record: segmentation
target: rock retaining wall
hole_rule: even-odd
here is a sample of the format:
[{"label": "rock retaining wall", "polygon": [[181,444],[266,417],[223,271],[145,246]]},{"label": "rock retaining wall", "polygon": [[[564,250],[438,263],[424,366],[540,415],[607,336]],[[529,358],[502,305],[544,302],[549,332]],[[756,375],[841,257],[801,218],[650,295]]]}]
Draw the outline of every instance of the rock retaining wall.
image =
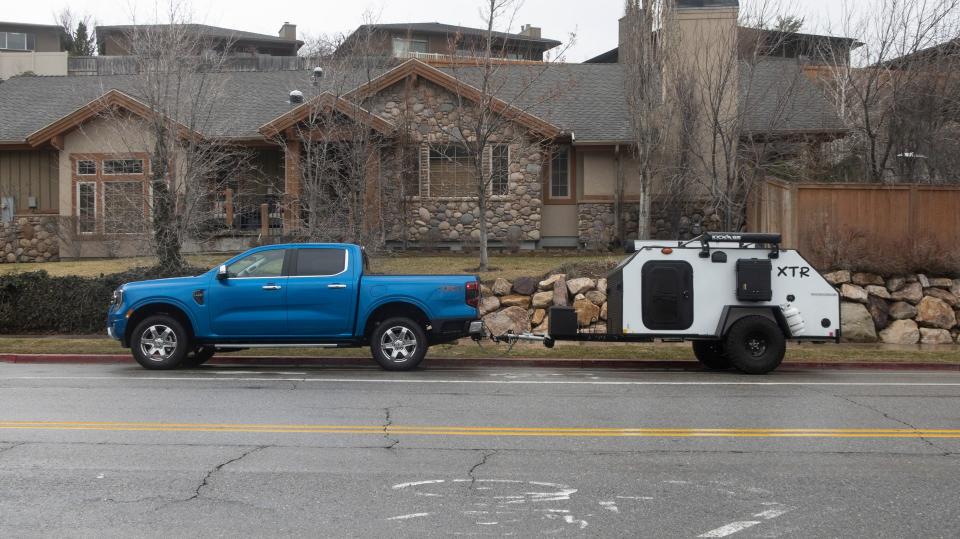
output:
[{"label": "rock retaining wall", "polygon": [[606,279],[576,278],[568,280],[566,274],[556,274],[542,280],[531,277],[522,277],[512,282],[499,277],[491,286],[483,286],[480,306],[481,316],[492,334],[499,335],[511,331],[518,334],[527,331],[544,333],[549,331],[547,311],[551,306],[571,306],[575,308],[580,326],[587,331],[605,333],[607,313]]},{"label": "rock retaining wall", "polygon": [[56,235],[57,217],[53,216],[17,216],[12,222],[0,224],[0,263],[35,262],[59,261],[59,242]]}]

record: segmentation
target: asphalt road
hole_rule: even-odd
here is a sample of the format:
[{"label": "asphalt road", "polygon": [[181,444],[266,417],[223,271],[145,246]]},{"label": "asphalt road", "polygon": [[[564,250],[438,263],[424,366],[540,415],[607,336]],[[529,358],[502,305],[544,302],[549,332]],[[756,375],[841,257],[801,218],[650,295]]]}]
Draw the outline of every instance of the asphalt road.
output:
[{"label": "asphalt road", "polygon": [[402,374],[363,369],[214,367],[158,373],[130,365],[0,365],[0,536],[329,536],[333,537],[493,535],[526,536],[540,535],[636,537],[957,537],[960,523],[960,373],[781,371],[761,377],[714,373],[557,369],[434,369]]}]

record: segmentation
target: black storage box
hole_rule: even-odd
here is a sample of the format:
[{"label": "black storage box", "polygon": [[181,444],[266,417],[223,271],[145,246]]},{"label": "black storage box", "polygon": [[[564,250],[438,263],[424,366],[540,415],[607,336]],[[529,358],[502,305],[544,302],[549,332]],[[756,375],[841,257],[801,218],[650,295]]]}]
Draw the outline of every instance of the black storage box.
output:
[{"label": "black storage box", "polygon": [[772,297],[771,281],[772,269],[772,262],[768,259],[739,259],[736,264],[737,284],[737,298],[741,301],[770,301]]},{"label": "black storage box", "polygon": [[549,333],[551,337],[560,336],[567,336],[576,335],[578,332],[577,314],[574,308],[570,307],[552,306],[549,311]]}]

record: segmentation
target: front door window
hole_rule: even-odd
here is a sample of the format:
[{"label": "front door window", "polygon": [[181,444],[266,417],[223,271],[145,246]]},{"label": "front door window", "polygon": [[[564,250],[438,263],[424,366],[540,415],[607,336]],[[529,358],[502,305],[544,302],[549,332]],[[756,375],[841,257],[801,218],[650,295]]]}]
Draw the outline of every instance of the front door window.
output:
[{"label": "front door window", "polygon": [[232,278],[252,278],[277,277],[281,276],[285,251],[280,249],[257,252],[242,258],[234,262],[228,266],[228,276]]}]

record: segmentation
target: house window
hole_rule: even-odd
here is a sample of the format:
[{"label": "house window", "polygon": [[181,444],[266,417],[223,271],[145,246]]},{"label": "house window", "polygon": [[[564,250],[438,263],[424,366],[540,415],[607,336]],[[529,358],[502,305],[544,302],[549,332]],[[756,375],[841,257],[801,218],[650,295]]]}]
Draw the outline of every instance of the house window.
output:
[{"label": "house window", "polygon": [[550,194],[551,198],[570,198],[569,152],[569,147],[559,147],[554,152],[551,160],[550,181]]},{"label": "house window", "polygon": [[0,49],[13,50],[18,50],[22,51],[31,50],[32,47],[29,46],[33,40],[28,38],[28,34],[24,33],[4,32],[0,32]]},{"label": "house window", "polygon": [[491,157],[491,193],[494,195],[507,195],[509,187],[509,146],[504,144],[496,145],[492,148]]},{"label": "house window", "polygon": [[108,175],[142,175],[144,170],[144,163],[142,159],[112,159],[103,161],[103,174]]},{"label": "house window", "polygon": [[449,146],[431,147],[429,151],[429,192],[431,197],[460,197],[473,196],[477,190],[475,159],[464,146],[456,145],[447,145]]},{"label": "house window", "polygon": [[96,161],[90,160],[81,160],[77,162],[77,171],[78,175],[96,175],[97,171]]},{"label": "house window", "polygon": [[395,37],[392,39],[393,55],[396,57],[402,57],[407,56],[411,53],[428,53],[428,42],[425,40],[421,40],[405,38],[399,38]]},{"label": "house window", "polygon": [[144,219],[144,182],[129,182],[111,181],[102,183],[103,189],[103,203],[102,207],[104,231],[112,233],[138,233],[143,231]]},{"label": "house window", "polygon": [[92,182],[83,182],[78,184],[77,200],[78,231],[81,233],[91,233],[95,232],[96,226],[96,184]]}]

